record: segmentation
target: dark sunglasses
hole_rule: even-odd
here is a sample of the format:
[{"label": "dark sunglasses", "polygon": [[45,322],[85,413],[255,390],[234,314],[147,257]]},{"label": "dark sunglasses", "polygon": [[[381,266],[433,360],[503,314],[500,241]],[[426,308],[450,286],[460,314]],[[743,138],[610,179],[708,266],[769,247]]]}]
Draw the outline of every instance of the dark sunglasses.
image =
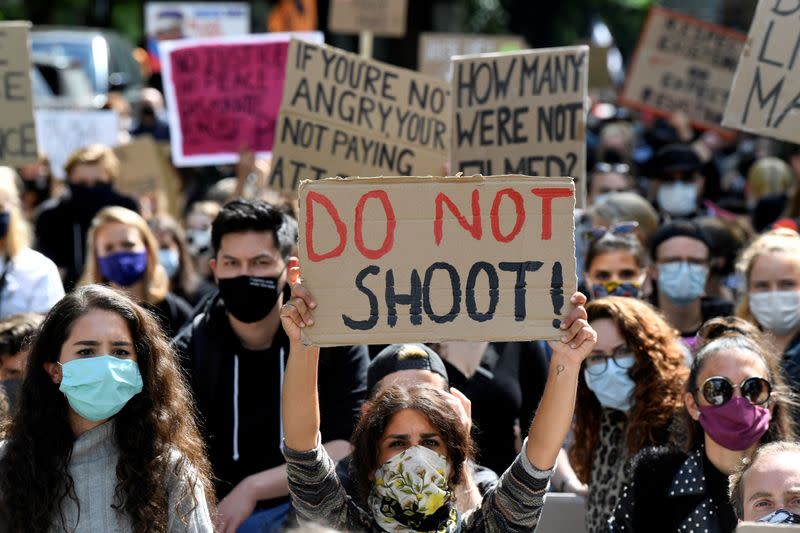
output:
[{"label": "dark sunglasses", "polygon": [[610,233],[616,236],[628,235],[633,233],[638,228],[639,224],[637,221],[623,221],[610,225],[609,227],[599,226],[594,227],[586,231],[587,236],[591,239],[596,241],[600,239],[608,233]]},{"label": "dark sunglasses", "polygon": [[695,392],[702,391],[703,396],[710,405],[715,406],[720,406],[728,402],[733,396],[734,388],[739,388],[742,396],[748,400],[752,405],[762,405],[769,400],[771,393],[771,384],[765,379],[758,377],[751,377],[746,379],[739,385],[735,385],[727,378],[720,376],[715,376],[707,379]]}]

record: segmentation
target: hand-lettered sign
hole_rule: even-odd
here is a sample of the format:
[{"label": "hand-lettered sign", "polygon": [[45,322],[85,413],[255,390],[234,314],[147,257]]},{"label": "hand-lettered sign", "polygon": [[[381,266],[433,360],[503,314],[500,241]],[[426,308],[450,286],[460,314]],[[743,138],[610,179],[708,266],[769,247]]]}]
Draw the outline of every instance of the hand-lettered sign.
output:
[{"label": "hand-lettered sign", "polygon": [[124,194],[136,197],[141,205],[145,202],[141,199],[147,198],[148,205],[157,213],[171,212],[180,199],[180,184],[177,177],[169,166],[160,148],[151,136],[145,135],[133,139],[130,143],[117,146],[114,151],[120,162],[120,171],[115,180],[115,188]]},{"label": "hand-lettered sign", "polygon": [[459,55],[469,55],[485,53],[517,51],[526,48],[525,40],[521,37],[510,35],[505,36],[491,35],[424,32],[420,35],[418,57],[418,70],[423,73],[450,81],[450,58]]},{"label": "hand-lettered sign", "polygon": [[408,7],[408,0],[331,0],[328,25],[330,32],[345,34],[356,34],[363,31],[368,31],[379,37],[400,37],[405,36]]},{"label": "hand-lettered sign", "polygon": [[[276,119],[280,106],[286,68],[286,55],[291,33],[161,42],[164,86],[168,105],[173,159],[175,166],[194,166],[237,163],[241,149],[251,150],[261,157],[267,157],[272,149]],[[302,34],[305,39],[322,42],[322,35],[317,32]]]},{"label": "hand-lettered sign", "polygon": [[724,125],[800,144],[800,0],[761,0],[749,32],[747,44],[743,48],[725,112]]},{"label": "hand-lettered sign", "polygon": [[453,102],[452,140],[450,172],[470,174],[520,174],[532,176],[571,176],[577,180],[577,204],[582,207],[585,194],[585,122],[587,107],[588,46],[577,46],[508,53],[453,57],[451,87]]},{"label": "hand-lettered sign", "polygon": [[32,98],[28,38],[28,34],[31,24],[27,22],[2,22],[0,26],[0,118],[0,165],[17,166],[37,161],[38,156]]},{"label": "hand-lettered sign", "polygon": [[303,280],[318,302],[314,325],[304,330],[304,342],[321,345],[468,340],[504,341],[558,338],[560,322],[569,312],[569,298],[577,286],[574,250],[574,184],[571,178],[533,178],[525,176],[411,177],[327,179],[300,183],[299,245]]},{"label": "hand-lettered sign", "polygon": [[414,72],[363,58],[336,48],[308,43],[293,39],[290,46],[282,104],[275,135],[275,143],[269,187],[294,192],[301,179],[317,179],[334,176],[420,175],[441,175],[446,164],[448,145],[449,88],[446,82]]},{"label": "hand-lettered sign", "polygon": [[64,110],[36,109],[35,116],[37,143],[48,157],[53,175],[62,179],[66,177],[64,165],[73,151],[92,144],[101,144],[112,147],[117,145],[119,132],[118,125],[119,120],[118,116],[114,111],[106,110],[79,110]]},{"label": "hand-lettered sign", "polygon": [[624,105],[649,111],[657,115],[665,116],[678,112],[684,112],[697,128],[721,128],[722,118],[739,55],[746,37],[743,33],[654,6],[650,11],[639,40],[621,95],[621,101]]}]

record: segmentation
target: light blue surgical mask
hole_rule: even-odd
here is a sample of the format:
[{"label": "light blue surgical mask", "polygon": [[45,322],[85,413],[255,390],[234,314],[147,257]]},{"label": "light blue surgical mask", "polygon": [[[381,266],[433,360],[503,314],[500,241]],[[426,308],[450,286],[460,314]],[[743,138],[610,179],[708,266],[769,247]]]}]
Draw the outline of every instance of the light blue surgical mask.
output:
[{"label": "light blue surgical mask", "polygon": [[59,389],[66,397],[72,409],[85,419],[92,421],[105,420],[117,414],[131,399],[142,390],[143,384],[137,363],[130,359],[122,359],[109,355],[103,355],[72,360],[62,365],[62,380]]},{"label": "light blue surgical mask", "polygon": [[180,266],[180,256],[177,250],[169,248],[163,248],[158,251],[159,262],[165,269],[169,279],[172,279],[176,274]]},{"label": "light blue surgical mask", "polygon": [[584,369],[584,378],[588,387],[595,395],[602,406],[622,411],[627,413],[632,406],[635,384],[627,372],[634,366],[635,360],[634,356],[616,357],[614,361],[607,361],[605,371],[596,375]]},{"label": "light blue surgical mask", "polygon": [[686,261],[675,261],[658,265],[658,287],[671,301],[680,306],[685,306],[701,297],[704,292],[709,270],[707,266],[703,265],[692,264]]}]

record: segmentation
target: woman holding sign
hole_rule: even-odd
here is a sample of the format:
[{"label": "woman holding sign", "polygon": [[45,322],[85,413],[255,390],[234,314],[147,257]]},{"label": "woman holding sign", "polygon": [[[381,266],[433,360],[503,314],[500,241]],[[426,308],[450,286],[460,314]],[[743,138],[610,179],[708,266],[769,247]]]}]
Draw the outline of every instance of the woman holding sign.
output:
[{"label": "woman holding sign", "polygon": [[[281,321],[290,341],[290,355],[285,374],[283,397],[284,451],[293,506],[302,520],[322,522],[341,530],[421,532],[482,532],[533,531],[540,515],[545,490],[558,454],[571,422],[581,364],[596,343],[596,334],[587,322],[583,294],[574,294],[571,301],[576,306],[562,326],[564,334],[560,341],[551,342],[553,353],[545,391],[521,453],[494,489],[487,492],[477,508],[462,515],[456,511],[453,488],[460,482],[463,463],[471,457],[473,445],[468,431],[441,391],[417,386],[409,389],[392,387],[367,404],[353,436],[353,467],[358,486],[365,488],[359,503],[347,498],[335,471],[334,465],[319,442],[319,408],[317,396],[317,368],[319,348],[301,344],[301,330],[314,324],[312,311],[317,305],[310,293],[299,284],[294,284],[290,301],[281,308]],[[296,282],[298,273],[296,268],[292,274]]]}]

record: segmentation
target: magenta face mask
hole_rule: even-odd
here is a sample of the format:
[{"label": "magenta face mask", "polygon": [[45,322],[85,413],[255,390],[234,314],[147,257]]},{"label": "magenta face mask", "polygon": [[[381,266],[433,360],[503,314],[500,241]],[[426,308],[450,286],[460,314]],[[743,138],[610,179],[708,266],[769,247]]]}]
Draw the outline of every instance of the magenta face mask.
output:
[{"label": "magenta face mask", "polygon": [[707,434],[717,443],[727,449],[735,451],[741,451],[746,450],[759,441],[768,429],[772,414],[768,408],[752,404],[748,399],[741,397],[735,397],[719,406],[698,406],[700,411],[699,422]]}]

